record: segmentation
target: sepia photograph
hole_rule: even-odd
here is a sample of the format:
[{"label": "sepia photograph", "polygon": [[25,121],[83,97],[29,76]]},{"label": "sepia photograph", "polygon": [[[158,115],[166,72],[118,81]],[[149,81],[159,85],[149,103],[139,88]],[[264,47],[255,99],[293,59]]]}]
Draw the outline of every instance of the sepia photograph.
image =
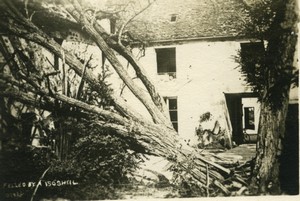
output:
[{"label": "sepia photograph", "polygon": [[299,113],[298,109],[299,51],[298,30],[300,26],[298,0],[0,0],[0,201],[55,201],[88,200],[217,200],[229,198],[234,200],[299,199]]}]

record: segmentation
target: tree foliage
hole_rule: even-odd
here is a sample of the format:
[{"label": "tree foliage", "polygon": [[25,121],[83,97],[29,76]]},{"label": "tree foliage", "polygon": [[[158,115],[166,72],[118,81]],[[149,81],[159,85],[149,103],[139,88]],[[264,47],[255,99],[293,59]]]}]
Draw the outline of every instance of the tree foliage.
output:
[{"label": "tree foliage", "polygon": [[[5,97],[5,101],[10,98],[40,111],[45,110],[52,113],[55,122],[54,139],[61,143],[55,148],[59,150],[58,161],[69,161],[72,166],[65,164],[68,169],[85,183],[96,178],[101,178],[103,183],[114,184],[126,180],[126,175],[136,167],[138,156],[132,152],[155,155],[163,157],[173,164],[180,166],[180,174],[184,175],[202,190],[207,190],[207,195],[216,188],[220,194],[227,195],[232,194],[226,186],[232,186],[237,182],[246,185],[232,170],[221,165],[223,161],[211,154],[203,153],[197,149],[187,150],[185,144],[181,140],[172,126],[166,106],[161,96],[139,61],[132,53],[131,46],[135,42],[125,28],[129,22],[153,2],[149,0],[143,8],[135,12],[125,12],[127,19],[123,24],[119,26],[116,33],[108,33],[100,23],[102,19],[112,20],[119,16],[130,3],[117,6],[120,10],[114,11],[91,7],[84,7],[82,2],[76,0],[60,1],[18,1],[2,0],[0,4],[1,16],[1,32],[0,49],[5,61],[0,74],[0,95]],[[99,77],[93,73],[94,68],[92,64],[93,56],[84,58],[71,51],[66,50],[60,40],[67,34],[59,28],[75,29],[82,38],[82,42],[91,43],[98,48],[96,53],[104,57],[103,62],[95,68],[103,70]],[[151,119],[144,118],[134,107],[130,105],[121,97],[112,92],[105,81],[106,76],[105,71],[107,63],[113,69],[136,99],[143,105]],[[65,149],[64,143],[70,132],[74,137],[70,151],[74,150],[73,156]],[[127,65],[135,72],[135,80],[127,71]],[[274,88],[276,83],[271,80],[268,84]],[[193,158],[190,164],[186,162],[192,154]],[[121,61],[120,57],[128,62],[124,65]],[[273,75],[278,71],[267,71]],[[108,167],[115,166],[114,171]],[[59,30],[51,30],[56,26]],[[110,152],[110,159],[106,154]],[[54,162],[53,166],[59,168]],[[236,163],[231,165],[236,168]],[[86,187],[91,190],[91,185]]]},{"label": "tree foliage", "polygon": [[[237,58],[238,63],[241,65],[241,72],[245,75],[245,79],[254,90],[260,94],[259,100],[269,103],[271,108],[275,111],[281,108],[287,91],[289,91],[290,86],[298,86],[298,77],[299,71],[294,65],[293,61],[294,59],[295,46],[290,49],[291,55],[285,55],[283,48],[281,52],[280,46],[284,45],[285,41],[284,37],[290,36],[294,38],[292,44],[297,38],[295,28],[297,19],[295,4],[288,5],[292,7],[289,21],[285,21],[286,15],[286,11],[287,1],[280,1],[262,0],[256,2],[249,6],[249,13],[250,21],[246,25],[246,34],[254,39],[253,43],[261,42],[252,51],[244,52],[240,52]],[[287,59],[289,64],[284,63],[283,56],[288,57]]]},{"label": "tree foliage", "polygon": [[[289,94],[291,86],[298,86],[298,70],[295,66],[295,52],[297,41],[297,26],[298,18],[296,1],[292,0],[281,1],[281,0],[272,1],[268,0],[262,0],[256,2],[249,7],[250,23],[248,26],[248,32],[263,45],[259,52],[255,52],[251,55],[243,55],[241,51],[239,60],[241,64],[241,71],[246,75],[246,81],[260,94],[261,110],[257,146],[257,154],[251,182],[251,190],[253,194],[280,194],[281,190],[279,177],[280,173],[280,157],[283,150],[283,143],[288,136],[295,133],[287,134],[285,127],[289,101]],[[257,56],[254,62],[250,57]]]}]

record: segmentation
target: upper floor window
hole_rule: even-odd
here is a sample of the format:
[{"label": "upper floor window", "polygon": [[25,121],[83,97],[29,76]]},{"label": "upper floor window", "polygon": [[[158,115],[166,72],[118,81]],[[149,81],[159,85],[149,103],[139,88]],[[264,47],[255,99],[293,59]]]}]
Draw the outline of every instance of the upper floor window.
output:
[{"label": "upper floor window", "polygon": [[177,16],[178,15],[174,14],[172,15],[171,16],[170,22],[171,20],[171,22],[175,22],[177,20]]},{"label": "upper floor window", "polygon": [[159,48],[161,49],[156,49],[157,66],[157,70],[158,74],[170,74],[174,75],[175,78],[176,76],[176,49],[174,48]]},{"label": "upper floor window", "polygon": [[241,60],[243,64],[247,67],[249,72],[254,71],[256,63],[257,64],[259,64],[261,59],[263,59],[264,51],[264,44],[261,42],[251,42],[249,43],[242,43],[240,44],[241,48]]}]

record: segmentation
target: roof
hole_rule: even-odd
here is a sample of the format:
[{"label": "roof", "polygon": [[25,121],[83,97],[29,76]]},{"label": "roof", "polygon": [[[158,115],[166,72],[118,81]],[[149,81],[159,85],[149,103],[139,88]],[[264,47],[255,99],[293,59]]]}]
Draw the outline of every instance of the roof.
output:
[{"label": "roof", "polygon": [[[244,25],[248,19],[247,16],[247,7],[250,2],[258,0],[106,0],[99,4],[97,0],[81,0],[88,9],[90,1],[98,9],[115,10],[122,8],[126,8],[125,12],[119,14],[120,19],[119,23],[127,19],[129,13],[137,12],[146,6],[149,1],[155,1],[152,5],[135,17],[128,25],[125,30],[129,31],[134,38],[149,44],[154,42],[179,41],[189,40],[210,39],[214,38],[218,40],[233,38],[243,37]],[[32,21],[49,34],[58,38],[67,38],[70,34],[71,30],[75,30],[79,31],[81,35],[85,35],[80,25],[75,22],[66,19],[66,17],[52,9],[46,8],[37,0],[32,0],[30,4],[33,10],[37,10],[33,16]],[[23,0],[16,0],[20,5],[20,10],[23,6]],[[44,5],[50,4],[46,0]],[[133,4],[138,6],[134,9]],[[173,16],[174,21],[170,21]]]},{"label": "roof", "polygon": [[[247,13],[245,5],[242,0],[157,0],[146,10],[135,18],[127,28],[132,34],[143,41],[159,41],[198,38],[237,37],[243,35],[244,24],[247,20]],[[176,18],[175,21],[171,21],[172,16]]]}]

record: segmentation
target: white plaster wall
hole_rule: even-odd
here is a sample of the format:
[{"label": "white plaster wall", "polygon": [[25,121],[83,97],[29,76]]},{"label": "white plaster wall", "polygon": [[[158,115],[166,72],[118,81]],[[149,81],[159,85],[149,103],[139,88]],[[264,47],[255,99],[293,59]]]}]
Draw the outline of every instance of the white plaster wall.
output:
[{"label": "white plaster wall", "polygon": [[[234,61],[233,56],[237,54],[237,51],[240,47],[238,42],[200,42],[196,43],[193,43],[176,46],[177,79],[167,84],[156,76],[158,83],[158,85],[162,92],[162,95],[169,95],[178,96],[178,108],[179,134],[185,138],[190,139],[194,142],[196,137],[195,134],[195,129],[199,124],[199,119],[200,115],[206,112],[211,112],[213,115],[213,120],[218,120],[220,123],[222,128],[225,128],[224,103],[225,100],[223,92],[228,92],[232,93],[237,92],[246,92],[245,84],[242,80],[241,76],[237,69],[236,70],[237,65]],[[206,123],[207,129],[213,129],[214,121],[211,121],[211,125]],[[156,57],[154,50],[152,50],[152,54]]]},{"label": "white plaster wall", "polygon": [[[226,128],[230,134],[230,132],[225,119],[226,113],[224,108],[226,108],[224,93],[234,93],[251,92],[251,89],[246,84],[238,69],[238,64],[234,62],[234,57],[241,46],[239,41],[228,41],[224,42],[198,42],[188,43],[170,46],[159,46],[146,48],[145,56],[140,58],[140,62],[155,84],[162,96],[172,97],[177,96],[178,100],[178,122],[179,136],[196,143],[195,129],[199,124],[199,119],[200,115],[206,112],[211,112],[213,116],[213,121],[206,123],[205,127],[212,130],[216,119],[220,122],[222,128]],[[156,53],[154,48],[166,48],[168,47],[176,47],[176,66],[177,70],[175,80],[166,75],[157,75]],[[123,84],[119,77],[112,67],[109,67],[111,75],[109,82],[117,95],[125,99],[131,107],[132,107],[146,118],[151,119],[144,106],[132,94],[127,87],[123,88]],[[93,53],[94,65],[99,64],[95,70],[95,74],[101,72],[101,52],[96,46],[89,46],[87,52]],[[118,57],[129,73],[132,77],[136,77],[132,67],[127,65],[127,61],[121,57]],[[139,49],[134,49],[134,55],[139,55]],[[139,79],[134,79],[136,83],[140,83]],[[146,93],[146,89],[140,84],[143,89]],[[79,47],[85,49],[87,46]],[[77,49],[79,44],[76,44]]]},{"label": "white plaster wall", "polygon": [[[225,103],[224,93],[250,92],[237,68],[238,63],[235,63],[233,56],[236,55],[240,46],[238,42],[198,42],[172,46],[163,46],[166,47],[176,47],[176,65],[177,71],[175,80],[166,75],[157,75],[156,56],[155,48],[163,48],[162,46],[146,48],[145,56],[140,59],[140,62],[156,85],[162,96],[177,96],[178,100],[178,125],[179,133],[184,139],[189,139],[193,142],[196,142],[195,129],[199,124],[199,119],[200,115],[206,112],[211,112],[213,115],[213,120],[218,120],[222,128],[226,128],[224,107]],[[145,114],[145,109],[137,102],[135,98],[131,98],[130,93],[127,88],[123,93],[124,97],[138,110]],[[213,129],[214,121],[211,121],[211,123],[206,125],[208,129]],[[133,52],[137,55],[138,51]]]},{"label": "white plaster wall", "polygon": [[[140,62],[155,84],[162,96],[176,96],[178,101],[178,124],[179,134],[184,138],[196,143],[195,129],[199,124],[199,119],[200,115],[206,112],[211,112],[213,116],[213,121],[205,123],[206,129],[212,129],[216,120],[218,120],[222,128],[226,128],[225,112],[224,108],[226,108],[225,103],[224,93],[236,93],[250,91],[247,87],[237,68],[238,64],[234,62],[234,57],[240,47],[240,42],[200,42],[188,43],[172,46],[164,46],[150,47],[146,49],[145,56],[140,58]],[[167,75],[157,75],[156,53],[154,48],[166,48],[169,47],[176,47],[176,67],[177,71],[175,80]],[[112,67],[110,67],[111,76],[109,82],[117,95],[124,98],[128,103],[132,107],[146,118],[151,119],[144,106],[132,94],[127,87],[123,88],[123,84]],[[96,74],[101,72],[102,53],[97,47],[90,45],[85,45],[74,43],[65,43],[71,50],[80,52],[84,51],[86,55],[86,60],[92,52],[93,55],[93,66],[98,65],[94,72]],[[132,67],[127,66],[127,61],[121,57],[118,57],[131,76],[136,77]],[[134,49],[134,55],[139,55],[139,49]],[[140,84],[141,88],[146,91],[146,89]],[[140,82],[137,78],[135,82]]]}]

